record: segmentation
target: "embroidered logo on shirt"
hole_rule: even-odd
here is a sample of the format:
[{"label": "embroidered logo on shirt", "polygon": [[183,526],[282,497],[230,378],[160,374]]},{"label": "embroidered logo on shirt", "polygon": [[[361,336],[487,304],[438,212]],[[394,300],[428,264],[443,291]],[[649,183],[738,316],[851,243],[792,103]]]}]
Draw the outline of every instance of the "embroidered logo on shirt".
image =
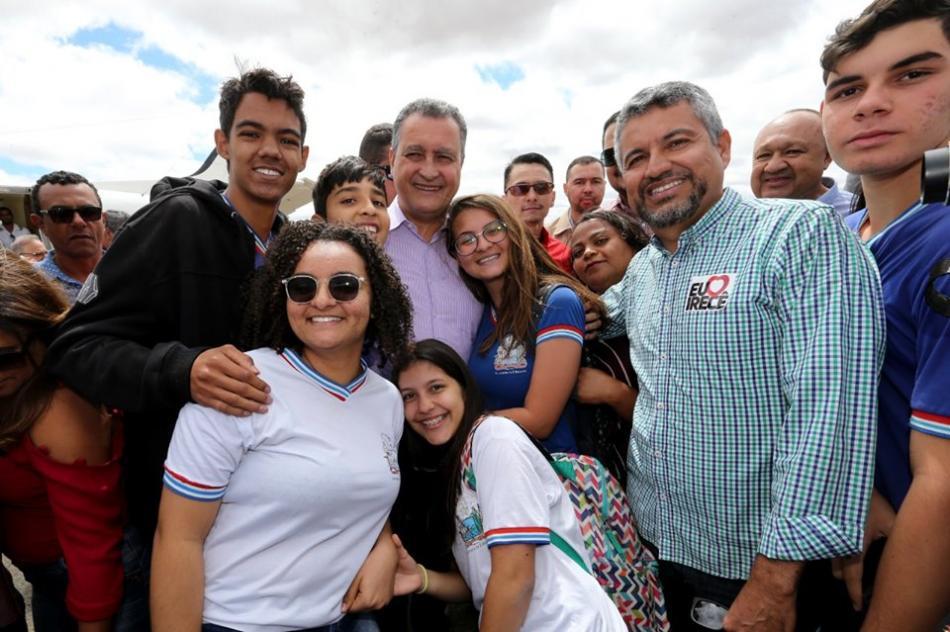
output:
[{"label": "embroidered logo on shirt", "polygon": [[457,531],[467,550],[474,548],[481,545],[485,538],[482,518],[479,507],[476,503],[466,503],[460,499],[456,515],[456,521]]},{"label": "embroidered logo on shirt", "polygon": [[395,443],[391,437],[385,433],[381,433],[383,452],[391,473],[395,475],[400,475],[400,468],[398,462],[397,451]]},{"label": "embroidered logo on shirt", "polygon": [[502,340],[497,349],[494,358],[494,371],[502,373],[526,369],[527,365],[527,353],[525,347],[519,343],[509,334]]},{"label": "embroidered logo on shirt", "polygon": [[689,312],[698,311],[719,311],[725,309],[734,290],[735,284],[735,274],[723,273],[704,276],[691,277],[685,304],[685,311]]}]

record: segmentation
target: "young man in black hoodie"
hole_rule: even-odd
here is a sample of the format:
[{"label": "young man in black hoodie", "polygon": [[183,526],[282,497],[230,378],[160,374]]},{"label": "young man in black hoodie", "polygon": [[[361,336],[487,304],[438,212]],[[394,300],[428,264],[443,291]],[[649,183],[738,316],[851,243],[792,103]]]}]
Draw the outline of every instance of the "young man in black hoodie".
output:
[{"label": "young man in black hoodie", "polygon": [[214,132],[217,152],[228,161],[229,184],[167,178],[153,189],[153,201],[135,214],[84,285],[77,302],[48,353],[50,371],[89,400],[124,412],[126,485],[131,523],[149,540],[154,529],[162,483],[162,465],[179,410],[189,400],[238,416],[264,411],[270,402],[267,385],[259,379],[252,361],[234,346],[241,318],[241,289],[251,272],[263,263],[267,245],[284,223],[277,206],[305,165],[309,150],[303,143],[307,126],[302,109],[304,91],[289,77],[280,77],[268,69],[254,69],[224,83],[220,101],[220,128]]}]

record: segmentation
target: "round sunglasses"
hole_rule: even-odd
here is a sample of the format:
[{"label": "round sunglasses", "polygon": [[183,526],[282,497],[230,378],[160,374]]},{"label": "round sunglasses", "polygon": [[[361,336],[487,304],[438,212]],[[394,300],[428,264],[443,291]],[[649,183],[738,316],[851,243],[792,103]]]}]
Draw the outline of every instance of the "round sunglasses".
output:
[{"label": "round sunglasses", "polygon": [[[296,303],[307,303],[313,300],[319,289],[321,280],[309,274],[296,274],[281,280],[288,299]],[[346,302],[354,300],[358,295],[361,285],[365,283],[366,279],[351,273],[339,273],[331,276],[326,280],[328,292],[335,301]]]}]

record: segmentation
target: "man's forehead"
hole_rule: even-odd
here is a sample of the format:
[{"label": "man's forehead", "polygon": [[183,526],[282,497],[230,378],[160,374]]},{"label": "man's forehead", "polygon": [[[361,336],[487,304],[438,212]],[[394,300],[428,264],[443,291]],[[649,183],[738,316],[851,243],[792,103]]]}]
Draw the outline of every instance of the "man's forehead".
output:
[{"label": "man's forehead", "polygon": [[509,178],[509,182],[514,183],[520,181],[533,181],[539,179],[547,180],[550,176],[546,167],[540,164],[532,163],[519,163],[512,166]]},{"label": "man's forehead", "polygon": [[805,113],[794,113],[798,116],[784,116],[768,124],[760,131],[755,140],[754,144],[756,148],[767,145],[786,144],[798,142],[809,143],[819,140],[821,136],[821,122],[818,116]]},{"label": "man's forehead", "polygon": [[908,22],[879,32],[863,47],[841,57],[830,72],[826,83],[830,83],[843,77],[865,77],[889,70],[901,61],[929,51],[939,52],[946,59],[950,50],[950,43],[944,34],[940,20],[935,18]]},{"label": "man's forehead", "polygon": [[276,126],[296,131],[299,135],[301,128],[301,123],[298,116],[291,106],[289,102],[281,98],[271,98],[262,93],[254,92],[248,92],[242,96],[236,109],[233,126],[237,127],[241,125],[252,125],[264,127],[266,123],[271,123],[273,118],[280,118],[280,123]]},{"label": "man's forehead", "polygon": [[589,163],[577,164],[573,166],[568,174],[568,180],[581,179],[588,179],[598,177],[603,177],[604,173],[604,168],[599,162],[591,162]]},{"label": "man's forehead", "polygon": [[40,187],[38,197],[41,203],[47,206],[63,203],[72,203],[73,201],[95,205],[99,203],[96,195],[91,186],[85,183],[71,184],[61,184],[45,183]]}]

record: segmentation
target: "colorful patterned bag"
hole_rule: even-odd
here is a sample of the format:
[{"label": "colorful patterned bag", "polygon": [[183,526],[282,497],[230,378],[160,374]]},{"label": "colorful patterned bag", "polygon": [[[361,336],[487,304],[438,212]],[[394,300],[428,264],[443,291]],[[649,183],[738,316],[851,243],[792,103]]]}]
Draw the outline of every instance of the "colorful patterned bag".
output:
[{"label": "colorful patterned bag", "polygon": [[[550,454],[532,435],[525,433],[546,457],[563,485],[572,503],[593,569],[589,568],[583,556],[558,534],[551,531],[551,543],[595,577],[616,605],[630,631],[640,632],[659,632],[669,630],[664,599],[657,577],[657,565],[652,553],[641,544],[625,494],[618,481],[596,458],[566,453]],[[471,462],[473,437],[477,422],[468,438],[461,461],[463,483],[475,492],[476,482]]]}]

